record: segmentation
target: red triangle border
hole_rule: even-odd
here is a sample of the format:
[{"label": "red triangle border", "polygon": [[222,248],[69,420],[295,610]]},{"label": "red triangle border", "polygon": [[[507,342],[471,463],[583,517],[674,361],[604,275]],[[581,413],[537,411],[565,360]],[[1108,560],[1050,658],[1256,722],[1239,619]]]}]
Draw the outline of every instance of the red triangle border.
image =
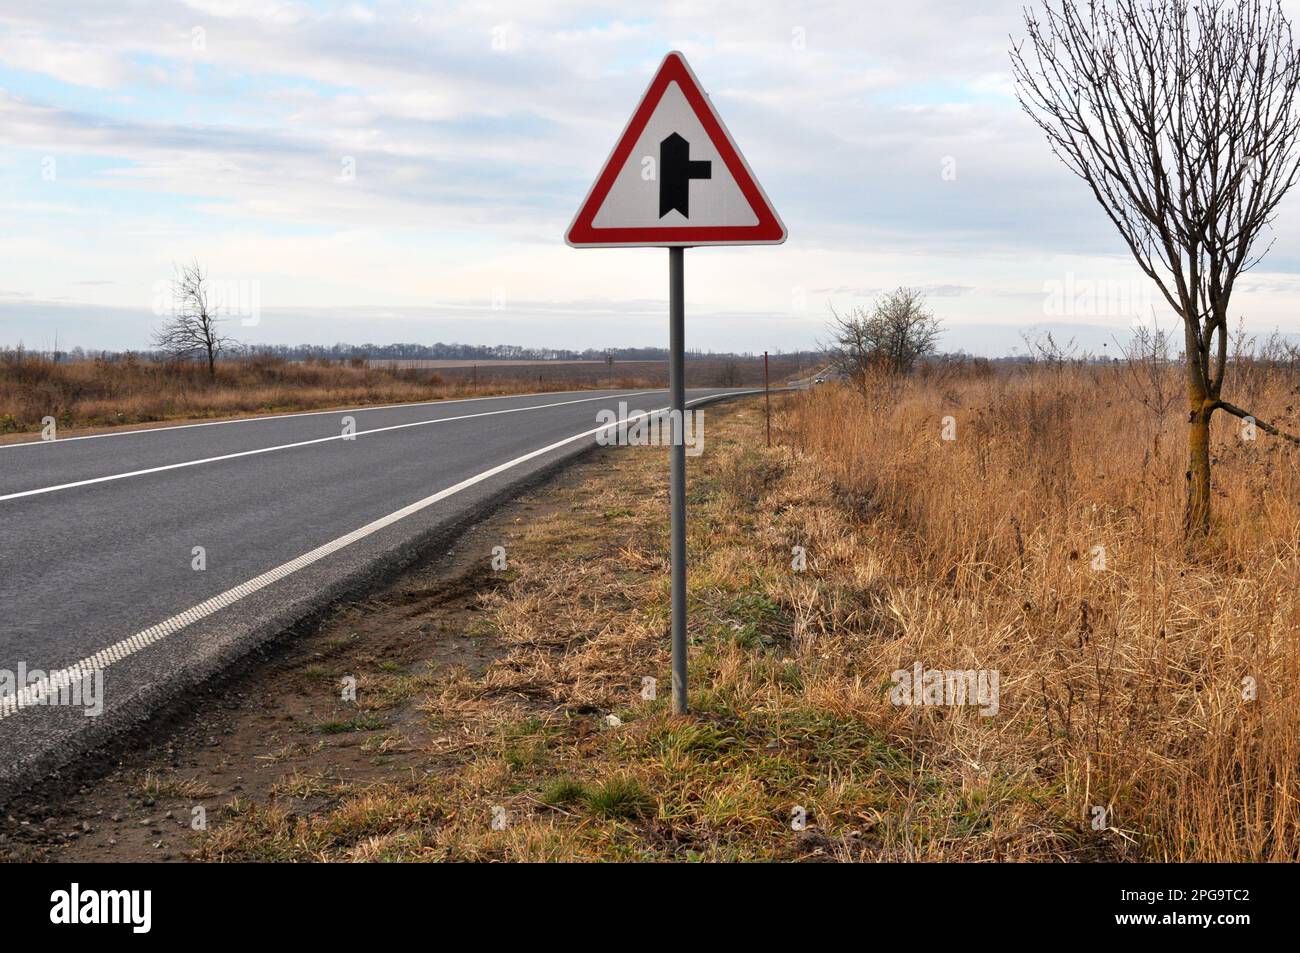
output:
[{"label": "red triangle border", "polygon": [[[566,234],[566,242],[574,247],[609,246],[659,246],[721,244],[778,244],[786,239],[785,227],[751,173],[681,54],[673,51],[664,60]],[[668,86],[672,81],[677,83],[758,219],[757,224],[746,226],[679,226],[620,228],[595,228],[593,221]]]}]

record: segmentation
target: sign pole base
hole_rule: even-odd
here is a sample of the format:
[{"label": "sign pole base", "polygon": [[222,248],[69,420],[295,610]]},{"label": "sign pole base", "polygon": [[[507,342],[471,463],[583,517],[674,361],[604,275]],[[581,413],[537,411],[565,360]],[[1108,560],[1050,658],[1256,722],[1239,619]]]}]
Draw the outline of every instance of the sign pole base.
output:
[{"label": "sign pole base", "polygon": [[673,438],[670,446],[671,470],[670,480],[672,704],[673,715],[685,715],[688,711],[687,697],[686,572],[686,487],[684,345],[684,247],[669,247],[670,276],[670,336],[669,383]]}]

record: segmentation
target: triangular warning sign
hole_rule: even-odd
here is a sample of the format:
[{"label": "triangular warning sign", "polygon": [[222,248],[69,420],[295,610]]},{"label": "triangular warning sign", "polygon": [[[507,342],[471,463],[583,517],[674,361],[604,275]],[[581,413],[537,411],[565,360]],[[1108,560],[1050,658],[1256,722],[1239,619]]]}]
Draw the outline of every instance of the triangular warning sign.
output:
[{"label": "triangular warning sign", "polygon": [[578,247],[675,246],[753,244],[777,244],[786,240],[785,228],[681,53],[668,53],[567,232],[566,243]]}]

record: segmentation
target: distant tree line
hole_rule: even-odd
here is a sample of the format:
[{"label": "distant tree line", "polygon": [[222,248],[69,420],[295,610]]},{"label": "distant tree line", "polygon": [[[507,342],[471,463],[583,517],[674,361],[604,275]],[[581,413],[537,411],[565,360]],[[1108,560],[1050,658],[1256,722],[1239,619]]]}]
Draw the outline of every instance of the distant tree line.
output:
[{"label": "distant tree line", "polygon": [[[345,360],[356,358],[379,360],[473,360],[486,362],[496,360],[603,361],[612,355],[615,361],[667,361],[667,348],[638,347],[573,349],[533,347],[506,344],[484,345],[439,342],[431,344],[399,342],[386,344],[364,343],[360,344],[338,343],[331,345],[254,345],[243,348],[245,353],[278,357],[293,361],[316,359]],[[696,349],[687,351],[686,359],[751,359],[762,356],[747,352],[716,352]],[[773,352],[773,356],[814,358],[817,352]]]},{"label": "distant tree line", "polygon": [[[514,345],[479,345],[437,342],[432,344],[393,343],[266,345],[230,344],[220,352],[226,360],[242,357],[271,357],[293,362],[313,360],[348,361],[355,359],[384,360],[466,360],[488,362],[496,360],[537,360],[561,362],[578,360],[605,361],[611,354],[616,361],[667,361],[667,348],[646,348],[574,349],[529,347]],[[17,352],[57,361],[97,359],[111,361],[133,356],[137,358],[167,360],[173,357],[164,350],[101,350],[78,347],[47,351],[25,348],[19,343]],[[687,352],[687,360],[753,360],[763,355],[750,352],[717,352],[694,349]],[[812,362],[821,360],[823,355],[816,351],[783,352],[773,351],[770,356]]]}]

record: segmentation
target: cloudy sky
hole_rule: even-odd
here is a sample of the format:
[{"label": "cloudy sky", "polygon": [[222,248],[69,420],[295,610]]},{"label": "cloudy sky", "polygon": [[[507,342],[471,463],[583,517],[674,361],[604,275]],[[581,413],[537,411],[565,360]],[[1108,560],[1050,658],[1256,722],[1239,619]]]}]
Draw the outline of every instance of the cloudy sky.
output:
[{"label": "cloudy sky", "polygon": [[[592,347],[665,344],[666,255],[661,249],[573,250],[562,233],[665,52],[683,51],[789,228],[782,247],[698,249],[687,254],[688,346],[753,352],[810,347],[822,334],[828,308],[860,305],[899,283],[924,287],[949,330],[948,346],[998,354],[1018,344],[1018,328],[1063,323],[1093,347],[1158,304],[1084,186],[1061,168],[1013,97],[1006,50],[1020,30],[1020,2],[951,0],[731,3],[456,2],[211,0],[0,0],[0,346],[130,348],[148,345],[153,303],[174,262],[198,259],[238,302],[256,302],[257,317],[232,321],[235,336],[247,342],[434,341]],[[1234,301],[1252,331],[1300,331],[1300,198],[1282,206],[1275,247]]]}]

